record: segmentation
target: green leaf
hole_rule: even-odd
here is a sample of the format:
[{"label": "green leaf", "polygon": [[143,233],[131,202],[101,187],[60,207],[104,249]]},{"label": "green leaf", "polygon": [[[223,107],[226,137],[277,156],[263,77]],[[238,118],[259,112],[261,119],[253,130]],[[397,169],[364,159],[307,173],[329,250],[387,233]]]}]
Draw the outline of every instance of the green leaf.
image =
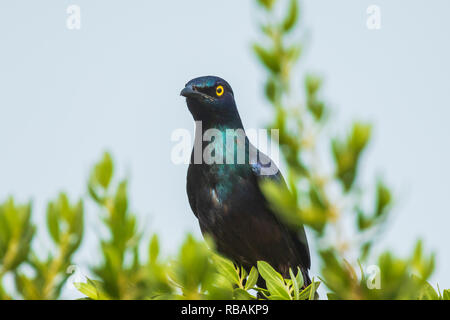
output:
[{"label": "green leaf", "polygon": [[343,185],[345,191],[348,192],[352,187],[357,174],[358,163],[362,152],[369,142],[371,134],[371,125],[356,122],[353,125],[351,132],[345,141],[337,139],[332,139],[332,151],[337,166],[336,171],[336,175]]},{"label": "green leaf", "polygon": [[413,264],[417,266],[420,266],[422,262],[423,253],[423,244],[422,240],[418,240],[416,246],[414,250],[413,257]]},{"label": "green leaf", "polygon": [[266,282],[266,285],[271,294],[272,299],[275,299],[276,297],[280,297],[286,300],[290,300],[291,298],[288,290],[285,285],[283,277],[274,269],[266,262],[262,261],[258,261],[257,264],[258,270],[260,274]]},{"label": "green leaf", "polygon": [[290,32],[295,25],[298,19],[298,5],[297,0],[291,0],[290,2],[290,6],[288,10],[288,14],[287,16],[283,22],[283,30],[286,32]]},{"label": "green leaf", "polygon": [[339,296],[337,294],[333,293],[327,293],[327,296],[328,300],[339,300]]},{"label": "green leaf", "polygon": [[83,283],[79,282],[80,283],[74,283],[74,285],[80,292],[84,294],[91,299],[96,300],[106,300],[111,298],[107,296],[102,289],[102,285],[100,281],[94,280],[92,280],[88,278],[85,278],[87,282]]},{"label": "green leaf", "polygon": [[320,284],[321,283],[313,280],[311,284],[302,291],[301,292],[299,298],[299,300],[314,300],[316,295],[316,292]]},{"label": "green leaf", "polygon": [[43,297],[40,289],[37,285],[37,282],[32,279],[31,279],[20,273],[16,273],[15,276],[15,281],[17,288],[21,293],[25,300],[33,300],[42,299]]},{"label": "green leaf", "polygon": [[269,281],[279,281],[283,282],[284,280],[282,276],[268,263],[264,261],[258,261],[257,263],[257,267],[260,275],[262,276],[264,280]]},{"label": "green leaf", "polygon": [[271,10],[276,0],[257,0],[260,5],[264,8],[269,11],[270,10]]},{"label": "green leaf", "polygon": [[114,209],[118,223],[123,223],[124,221],[123,220],[127,211],[128,206],[127,187],[127,181],[123,180],[119,185],[114,199]]},{"label": "green leaf", "polygon": [[[203,291],[208,289],[213,279],[217,275],[216,266],[212,261],[211,252],[204,242],[197,241],[190,235],[188,235],[181,248],[177,259],[173,265],[173,278],[176,283],[182,287],[184,294],[188,297],[197,296],[199,288]],[[198,296],[193,298],[198,299]]]},{"label": "green leaf", "polygon": [[71,223],[71,231],[77,236],[79,241],[81,242],[83,236],[84,226],[84,209],[82,200],[79,200],[77,204],[73,210],[74,210],[74,216]]},{"label": "green leaf", "polygon": [[91,299],[96,300],[98,300],[99,296],[97,288],[89,283],[85,283],[77,282],[78,283],[74,283],[74,286],[83,294]]},{"label": "green leaf", "polygon": [[372,219],[365,216],[363,211],[361,210],[357,210],[357,217],[358,229],[362,231],[363,231],[372,227],[375,221]]},{"label": "green leaf", "polygon": [[322,84],[322,82],[321,78],[312,74],[308,74],[305,78],[305,86],[307,93],[308,97],[309,96],[315,95],[320,88]]},{"label": "green leaf", "polygon": [[0,235],[0,261],[2,265],[0,269],[4,272],[16,269],[20,264],[26,260],[30,249],[31,241],[34,235],[35,228],[31,223],[31,204],[21,205],[15,205],[13,198],[9,198],[4,204],[0,205],[0,231],[2,232]]},{"label": "green leaf", "polygon": [[95,180],[104,188],[102,189],[107,189],[111,180],[113,171],[113,162],[111,157],[109,153],[105,152],[101,161],[95,166],[94,173]]},{"label": "green leaf", "polygon": [[105,199],[102,199],[100,195],[99,195],[95,189],[93,180],[88,183],[88,192],[91,197],[97,204],[102,205],[104,200]]},{"label": "green leaf", "polygon": [[279,73],[281,69],[279,62],[275,54],[257,44],[253,44],[253,49],[259,59],[261,63],[274,73]]},{"label": "green leaf", "polygon": [[239,274],[234,265],[231,261],[218,255],[215,255],[214,258],[215,263],[219,273],[226,277],[230,282],[239,286],[240,284]]},{"label": "green leaf", "polygon": [[444,290],[443,291],[443,300],[450,300],[450,289],[446,289]]},{"label": "green leaf", "polygon": [[369,255],[370,252],[372,247],[372,243],[371,241],[367,241],[361,245],[361,251],[360,258],[362,261],[366,260]]},{"label": "green leaf", "polygon": [[411,259],[413,267],[420,275],[421,278],[425,280],[429,278],[434,270],[435,264],[435,258],[433,253],[428,257],[424,256],[423,244],[421,240],[418,240]]},{"label": "green leaf", "polygon": [[293,273],[291,268],[289,268],[289,271],[291,279],[292,285],[293,285],[294,297],[295,300],[299,300],[299,292],[300,288],[296,279],[296,278]]},{"label": "green leaf", "polygon": [[157,235],[153,235],[153,236],[150,242],[149,249],[149,260],[150,264],[154,264],[156,261],[158,257],[159,253],[159,244]]},{"label": "green leaf", "polygon": [[241,264],[240,271],[240,278],[241,280],[247,278],[248,274],[244,267]]},{"label": "green leaf", "polygon": [[316,121],[322,120],[325,113],[325,104],[317,99],[318,92],[321,86],[322,86],[322,82],[321,78],[315,75],[309,74],[305,77],[305,81],[306,99],[307,99],[306,104],[308,109],[314,117]]},{"label": "green leaf", "polygon": [[316,289],[316,284],[313,280],[310,286],[309,300],[314,300],[315,293]]},{"label": "green leaf", "polygon": [[59,219],[58,213],[56,209],[54,204],[50,202],[48,205],[47,212],[47,224],[49,232],[51,236],[55,243],[59,243],[60,241]]},{"label": "green leaf", "polygon": [[253,300],[256,298],[253,296],[245,290],[244,290],[240,288],[235,288],[233,292],[233,295],[236,300]]},{"label": "green leaf", "polygon": [[390,191],[386,185],[381,181],[378,181],[377,185],[377,189],[376,206],[375,216],[378,217],[382,215],[386,212],[386,208],[391,204],[392,200],[392,196]]},{"label": "green leaf", "polygon": [[358,153],[362,151],[367,145],[370,139],[372,130],[372,126],[370,124],[366,124],[357,122],[353,124],[353,126],[351,135],[349,138],[349,145],[354,151]]},{"label": "green leaf", "polygon": [[297,268],[297,274],[295,279],[297,283],[299,288],[303,287],[304,283],[303,275],[300,269],[301,268]]},{"label": "green leaf", "polygon": [[282,188],[279,183],[272,181],[268,180],[264,180],[259,184],[264,194],[270,201],[270,205],[274,208],[276,213],[287,223],[293,227],[297,227],[301,226],[303,222],[298,215],[297,200],[293,194],[286,188]]},{"label": "green leaf", "polygon": [[439,296],[437,292],[435,290],[429,283],[425,281],[419,295],[419,300],[439,300]]},{"label": "green leaf", "polygon": [[279,93],[279,91],[277,85],[277,84],[273,78],[269,78],[265,86],[265,93],[268,100],[273,103],[275,102]]},{"label": "green leaf", "polygon": [[246,290],[252,289],[256,284],[258,279],[259,274],[257,269],[254,267],[252,267],[249,275],[246,281],[245,287],[245,291]]}]

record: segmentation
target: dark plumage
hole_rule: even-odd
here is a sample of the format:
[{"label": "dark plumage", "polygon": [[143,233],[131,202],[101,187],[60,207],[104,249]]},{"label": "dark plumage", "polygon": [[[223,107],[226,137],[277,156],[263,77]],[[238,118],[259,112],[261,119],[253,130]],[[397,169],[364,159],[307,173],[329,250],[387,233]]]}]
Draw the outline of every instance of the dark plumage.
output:
[{"label": "dark plumage", "polygon": [[[310,255],[304,228],[291,230],[269,206],[258,184],[264,179],[270,179],[279,183],[281,188],[287,188],[284,180],[278,169],[271,175],[262,175],[261,170],[272,164],[267,156],[257,150],[245,136],[246,155],[244,164],[227,164],[225,160],[220,164],[194,163],[194,149],[193,151],[187,177],[187,192],[190,205],[199,222],[202,233],[212,237],[219,252],[248,269],[256,265],[257,261],[263,260],[271,264],[275,269],[286,277],[289,277],[289,268],[296,272],[298,266],[301,270],[307,286],[310,282],[308,271],[310,264]],[[197,125],[196,142],[200,141],[205,131],[212,128],[218,129],[224,136],[227,129],[244,129],[238,112],[231,87],[224,79],[208,76],[194,79],[187,83],[181,94],[186,97],[188,108],[196,121],[202,121],[201,131]],[[258,157],[256,162],[249,161],[251,154],[249,150],[257,151]],[[230,151],[222,145],[225,156]],[[204,141],[203,150],[210,143]]]}]

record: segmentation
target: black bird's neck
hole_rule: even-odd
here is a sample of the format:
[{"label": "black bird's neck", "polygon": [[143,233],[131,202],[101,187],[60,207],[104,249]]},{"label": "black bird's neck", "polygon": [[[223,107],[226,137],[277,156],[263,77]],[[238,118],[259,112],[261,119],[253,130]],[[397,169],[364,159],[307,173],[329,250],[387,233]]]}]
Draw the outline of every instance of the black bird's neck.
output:
[{"label": "black bird's neck", "polygon": [[[231,146],[231,148],[242,148],[243,146],[244,153],[248,146],[248,140],[239,115],[238,115],[228,121],[224,121],[223,117],[220,121],[214,121],[210,118],[206,120],[197,120],[196,123],[194,144],[191,156],[191,164],[202,164],[206,161],[204,151],[205,153],[206,148],[218,148],[223,150],[223,155],[224,157],[220,163],[225,163],[228,156],[227,151],[230,147],[227,142],[229,138],[229,135],[236,135],[241,138],[235,138],[241,142]],[[239,151],[235,149],[233,156],[234,159]],[[211,170],[214,166],[207,165]],[[248,159],[248,154],[246,154],[244,158]],[[210,154],[211,150],[206,153],[206,154]]]},{"label": "black bird's neck", "polygon": [[209,129],[243,129],[243,126],[234,98],[222,105],[206,105],[199,102],[194,99],[187,98],[187,105],[193,117],[197,124],[201,121],[202,133]]},{"label": "black bird's neck", "polygon": [[194,99],[187,99],[187,104],[196,124],[194,146],[191,161],[195,159],[194,163],[198,164],[204,150],[209,146],[221,149],[226,153],[230,146],[225,145],[230,134],[237,135],[241,142],[240,144],[245,146],[248,143],[244,128],[235,103],[230,95],[229,99],[226,103],[206,105],[201,103]]}]

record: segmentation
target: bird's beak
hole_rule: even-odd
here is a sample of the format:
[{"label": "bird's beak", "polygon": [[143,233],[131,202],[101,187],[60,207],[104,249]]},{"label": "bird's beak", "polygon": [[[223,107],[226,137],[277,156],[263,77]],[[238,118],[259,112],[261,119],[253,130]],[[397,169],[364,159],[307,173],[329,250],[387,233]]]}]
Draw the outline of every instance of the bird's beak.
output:
[{"label": "bird's beak", "polygon": [[199,94],[199,92],[195,90],[194,90],[192,86],[188,85],[180,92],[180,95],[186,97],[186,98],[198,96]]}]

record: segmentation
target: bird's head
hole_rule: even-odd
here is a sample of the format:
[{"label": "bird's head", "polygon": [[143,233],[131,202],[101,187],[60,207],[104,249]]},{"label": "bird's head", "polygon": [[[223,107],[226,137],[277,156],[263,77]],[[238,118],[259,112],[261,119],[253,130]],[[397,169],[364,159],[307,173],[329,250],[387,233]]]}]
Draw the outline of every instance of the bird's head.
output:
[{"label": "bird's head", "polygon": [[186,102],[191,113],[196,121],[211,121],[215,123],[224,123],[228,121],[238,120],[240,121],[236,105],[232,88],[226,81],[218,77],[212,76],[206,76],[193,79],[186,84],[180,95],[186,97]]}]

